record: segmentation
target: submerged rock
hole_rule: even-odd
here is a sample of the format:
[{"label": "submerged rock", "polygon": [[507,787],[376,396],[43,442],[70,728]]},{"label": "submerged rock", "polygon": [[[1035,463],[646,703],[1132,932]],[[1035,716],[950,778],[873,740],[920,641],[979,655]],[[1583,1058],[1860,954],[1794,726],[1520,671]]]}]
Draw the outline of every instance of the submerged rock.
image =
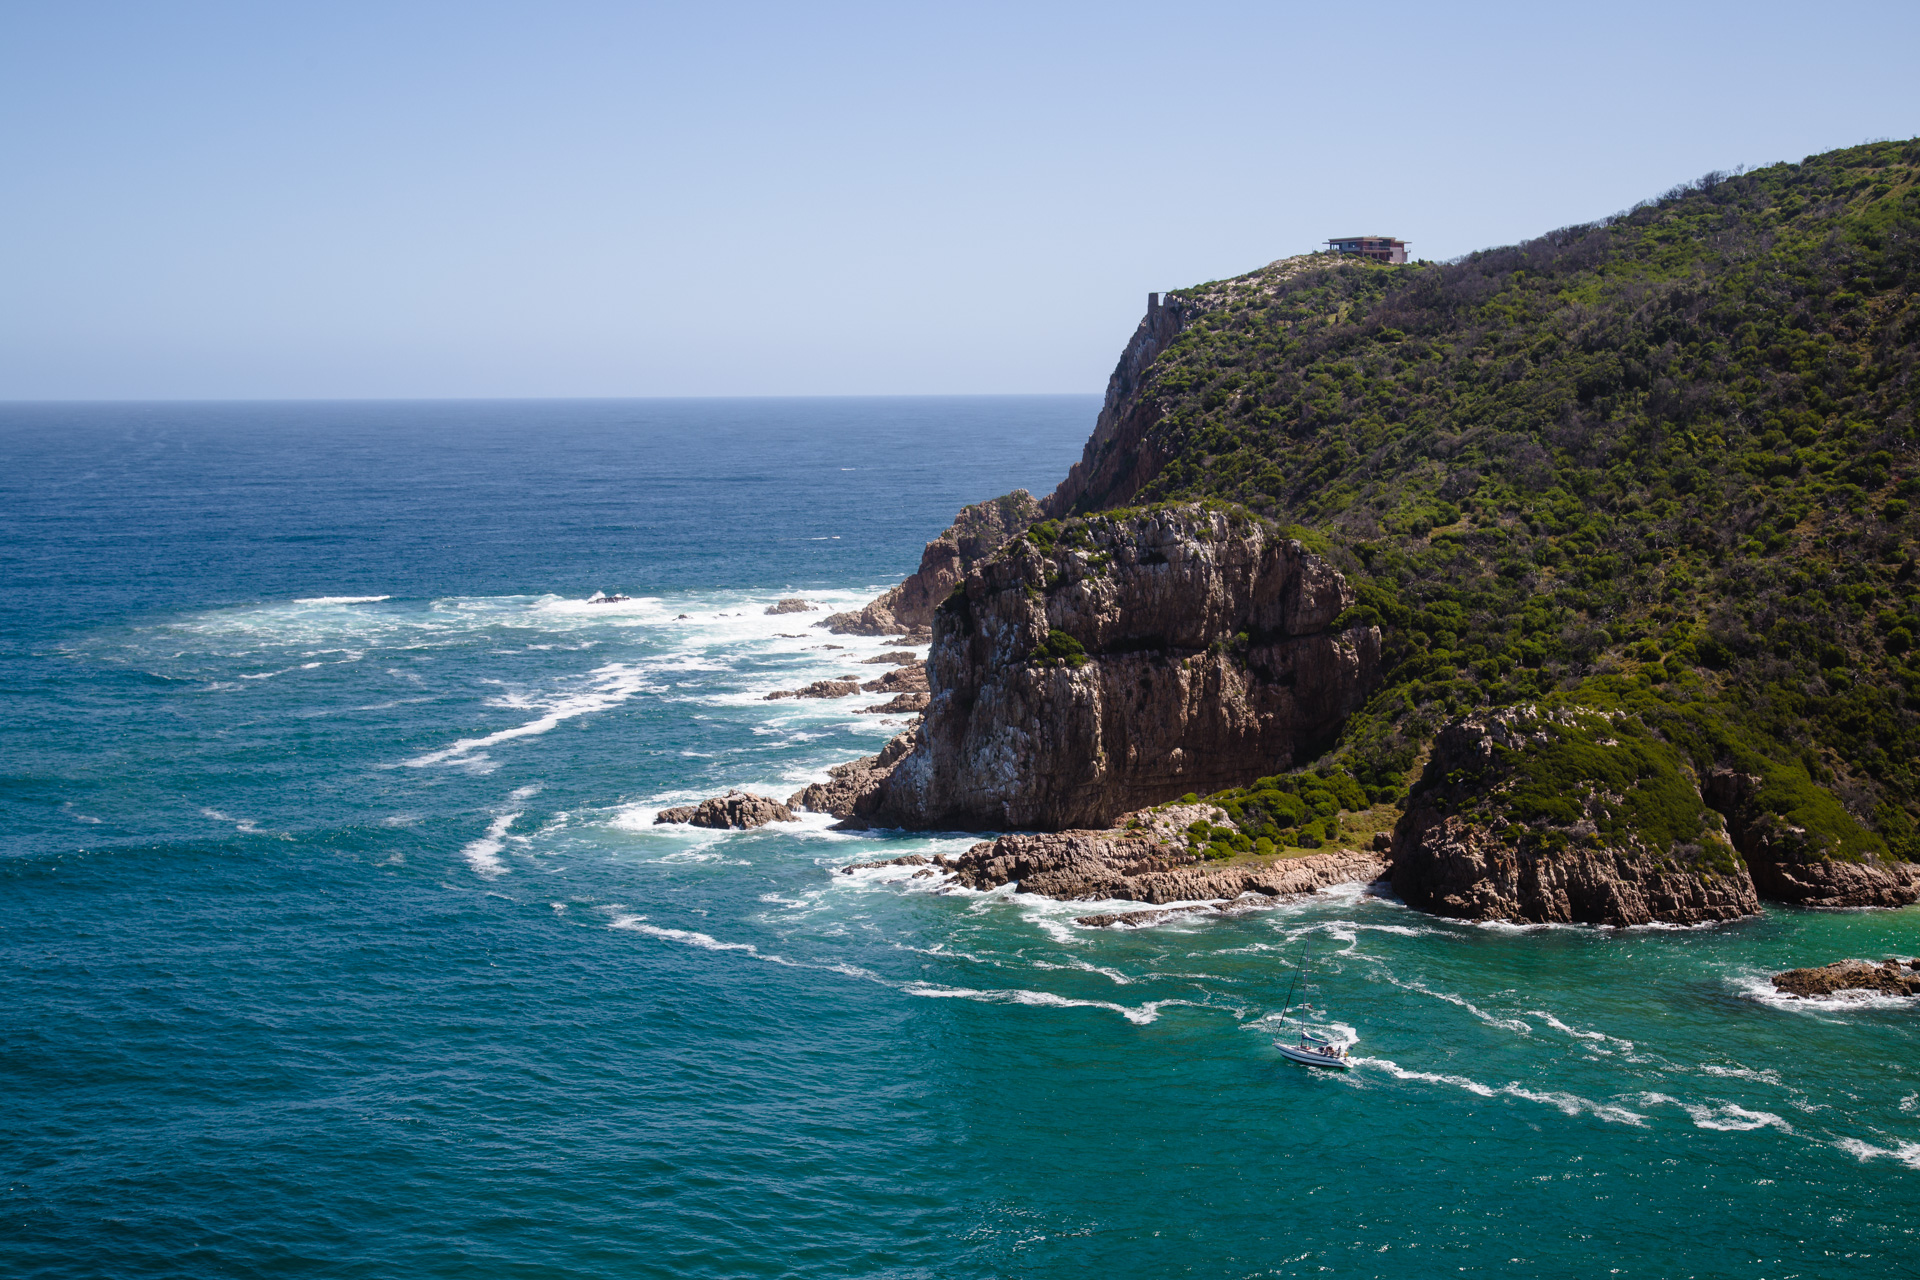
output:
[{"label": "submerged rock", "polygon": [[685,824],[704,828],[727,829],[752,829],[774,822],[798,821],[789,806],[768,798],[737,791],[731,791],[724,795],[707,799],[696,805],[682,806],[661,811],[656,817],[655,824]]},{"label": "submerged rock", "polygon": [[1739,918],[1759,911],[1754,884],[1730,844],[1719,816],[1702,801],[1681,754],[1630,717],[1521,706],[1460,719],[1442,730],[1392,840],[1394,890],[1410,907],[1463,919],[1628,925],[1658,922],[1688,924]]},{"label": "submerged rock", "polygon": [[1352,597],[1341,574],[1269,523],[1238,509],[1191,505],[1039,525],[973,570],[937,612],[927,669],[931,698],[914,751],[880,782],[868,812],[875,824],[913,828],[1100,828],[1131,809],[1245,782],[1318,755],[1378,681],[1379,632],[1371,626],[1333,627]]},{"label": "submerged rock", "polygon": [[1810,998],[1824,997],[1847,991],[1860,991],[1907,997],[1920,996],[1920,960],[1910,960],[1903,966],[1900,961],[1890,958],[1880,965],[1854,959],[1839,961],[1820,967],[1793,970],[1774,975],[1771,980],[1776,989],[1787,994]]}]

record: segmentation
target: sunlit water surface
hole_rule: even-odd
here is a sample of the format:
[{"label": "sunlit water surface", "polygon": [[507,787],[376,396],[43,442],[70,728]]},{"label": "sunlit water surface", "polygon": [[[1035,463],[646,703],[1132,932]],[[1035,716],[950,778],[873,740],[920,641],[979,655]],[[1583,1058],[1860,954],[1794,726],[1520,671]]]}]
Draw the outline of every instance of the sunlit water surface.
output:
[{"label": "sunlit water surface", "polygon": [[[1890,1276],[1920,1269],[1920,1066],[1912,1014],[1888,1001],[1782,1002],[1765,975],[1789,965],[1920,950],[1919,913],[1769,913],[1743,925],[1697,930],[1490,929],[1432,920],[1354,885],[1272,910],[1129,931],[1074,926],[1088,905],[958,891],[909,869],[832,874],[843,863],[969,846],[973,836],[830,832],[820,819],[733,835],[653,826],[658,808],[738,785],[781,797],[899,729],[853,700],[766,702],[765,693],[852,671],[883,646],[763,611],[783,595],[844,609],[898,578],[962,502],[1056,481],[1081,446],[1096,402],[1064,399],[0,408],[3,663],[0,1071],[0,1268],[17,1275],[638,1276]],[[1352,1071],[1316,1074],[1273,1053],[1276,1018],[1311,950],[1310,1019],[1352,1045]],[[580,603],[597,588],[635,597],[612,607]]]}]

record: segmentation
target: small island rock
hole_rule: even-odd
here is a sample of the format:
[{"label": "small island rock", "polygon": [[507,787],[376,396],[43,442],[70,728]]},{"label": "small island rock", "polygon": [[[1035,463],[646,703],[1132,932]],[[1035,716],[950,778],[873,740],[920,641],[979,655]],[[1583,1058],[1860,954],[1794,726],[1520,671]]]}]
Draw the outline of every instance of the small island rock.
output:
[{"label": "small island rock", "polygon": [[774,822],[792,822],[798,820],[788,806],[772,799],[738,791],[731,791],[724,795],[710,798],[695,805],[682,806],[663,810],[656,817],[655,824],[683,824],[712,829],[752,829]]}]

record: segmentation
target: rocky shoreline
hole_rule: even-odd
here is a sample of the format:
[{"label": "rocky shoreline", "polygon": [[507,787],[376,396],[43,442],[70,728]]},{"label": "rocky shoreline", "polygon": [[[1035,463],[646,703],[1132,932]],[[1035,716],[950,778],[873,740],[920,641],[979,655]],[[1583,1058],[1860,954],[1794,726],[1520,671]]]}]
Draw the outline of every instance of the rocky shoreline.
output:
[{"label": "rocky shoreline", "polygon": [[1128,815],[1128,825],[1111,829],[1009,834],[977,843],[959,856],[915,854],[837,868],[842,875],[876,867],[913,866],[923,875],[946,875],[958,887],[984,891],[1002,887],[1062,901],[1135,901],[1153,905],[1188,904],[1172,910],[1103,914],[1077,918],[1078,923],[1096,926],[1118,924],[1143,925],[1189,913],[1220,913],[1307,895],[1338,884],[1376,882],[1386,874],[1387,864],[1378,853],[1341,849],[1295,858],[1242,859],[1224,865],[1188,852],[1183,835],[1188,822],[1219,813],[1210,806],[1189,804]]}]

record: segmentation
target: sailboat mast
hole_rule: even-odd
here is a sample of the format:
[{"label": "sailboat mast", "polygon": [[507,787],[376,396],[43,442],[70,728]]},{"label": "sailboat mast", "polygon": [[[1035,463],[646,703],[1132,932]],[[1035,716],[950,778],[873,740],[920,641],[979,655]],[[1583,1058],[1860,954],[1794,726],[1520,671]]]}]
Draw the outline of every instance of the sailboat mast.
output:
[{"label": "sailboat mast", "polygon": [[1294,993],[1298,986],[1301,976],[1310,964],[1310,941],[1307,946],[1305,957],[1302,968],[1294,974],[1284,1006],[1281,1020],[1283,1025],[1290,1010]]}]

